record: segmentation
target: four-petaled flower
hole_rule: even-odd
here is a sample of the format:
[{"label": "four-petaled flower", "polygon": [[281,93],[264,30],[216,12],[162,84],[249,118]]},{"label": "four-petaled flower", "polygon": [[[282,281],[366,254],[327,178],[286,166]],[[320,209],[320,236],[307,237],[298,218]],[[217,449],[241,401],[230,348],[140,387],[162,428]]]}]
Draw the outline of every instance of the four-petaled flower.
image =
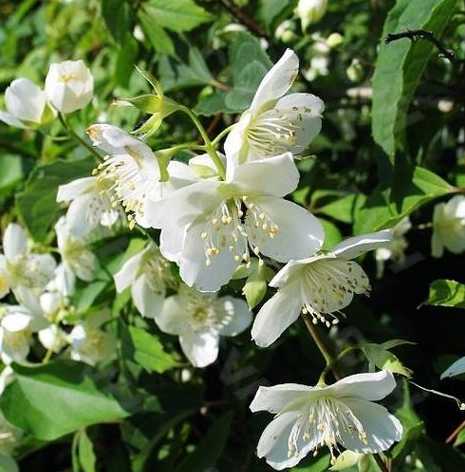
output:
[{"label": "four-petaled flower", "polygon": [[301,154],[321,130],[321,118],[324,108],[322,100],[313,95],[305,93],[296,93],[285,95],[292,85],[298,73],[299,65],[298,57],[293,51],[288,49],[280,59],[265,76],[259,86],[249,109],[243,113],[239,121],[234,125],[225,142],[225,152],[231,164],[236,165],[250,161],[278,155],[288,151],[296,155]]},{"label": "four-petaled flower", "polygon": [[274,414],[275,418],[264,430],[258,444],[257,453],[260,458],[265,457],[268,464],[277,470],[295,466],[311,451],[316,451],[321,447],[328,446],[334,463],[340,446],[351,451],[362,453],[376,453],[389,449],[394,442],[401,440],[403,430],[401,422],[384,407],[376,403],[391,393],[396,385],[393,375],[386,370],[375,373],[358,374],[346,377],[329,386],[319,385],[313,387],[297,384],[283,384],[270,387],[260,387],[250,406],[251,412],[266,411]]},{"label": "four-petaled flower", "polygon": [[331,252],[317,255],[303,260],[291,261],[272,279],[269,286],[279,288],[278,292],[264,304],[255,319],[252,331],[252,336],[258,346],[266,347],[271,344],[294,322],[298,319],[300,312],[310,317],[314,323],[322,322],[329,327],[332,323],[336,324],[339,320],[334,314],[350,304],[354,294],[368,293],[370,289],[370,284],[367,276],[360,265],[352,260],[363,253],[384,245],[391,240],[392,235],[389,230],[347,239],[333,248]]},{"label": "four-petaled flower", "polygon": [[322,226],[314,216],[303,208],[282,198],[297,188],[299,174],[291,154],[287,153],[235,167],[231,171],[227,181],[201,181],[176,191],[166,199],[150,203],[147,216],[152,227],[161,228],[160,247],[163,256],[178,263],[181,277],[186,284],[206,292],[214,292],[231,279],[233,273],[241,262],[249,262],[251,254],[268,256],[280,262],[308,257],[320,249],[324,238]]},{"label": "four-petaled flower", "polygon": [[167,298],[161,311],[155,312],[155,321],[161,330],[169,334],[178,335],[182,350],[195,367],[206,367],[217,359],[219,348],[219,336],[236,336],[245,330],[251,323],[252,315],[245,301],[228,296],[219,298],[212,294],[203,294],[183,285],[177,294]]}]

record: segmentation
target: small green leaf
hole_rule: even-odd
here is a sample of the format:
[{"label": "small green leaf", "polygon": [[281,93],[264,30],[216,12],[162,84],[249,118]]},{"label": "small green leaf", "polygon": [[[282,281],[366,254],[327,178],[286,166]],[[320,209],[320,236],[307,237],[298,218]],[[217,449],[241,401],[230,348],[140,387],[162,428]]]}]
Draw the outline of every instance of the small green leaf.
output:
[{"label": "small green leaf", "polygon": [[38,439],[51,441],[77,430],[93,424],[118,421],[130,414],[106,389],[97,386],[91,375],[95,371],[85,364],[67,360],[61,360],[31,367],[14,364],[12,366],[15,372],[15,380],[6,389],[0,398],[0,407],[8,421]]},{"label": "small green leaf", "polygon": [[157,51],[163,54],[174,56],[175,54],[175,49],[174,44],[168,33],[145,11],[141,9],[138,14],[139,19],[143,30],[152,47]]},{"label": "small green leaf", "polygon": [[116,62],[115,75],[116,82],[122,87],[127,88],[136,62],[138,51],[138,42],[128,33],[124,42],[119,49]]},{"label": "small green leaf", "polygon": [[132,360],[149,372],[156,372],[161,374],[179,365],[174,358],[164,350],[163,346],[157,337],[140,328],[133,326],[129,326],[124,330],[123,345],[123,351],[127,359]]},{"label": "small green leaf", "polygon": [[86,430],[84,428],[79,434],[78,455],[80,464],[84,472],[95,472],[96,461],[96,457],[94,451],[93,445],[87,434]]},{"label": "small green leaf", "polygon": [[433,282],[430,287],[429,296],[427,304],[437,306],[461,308],[465,308],[465,285],[452,280],[439,279]]},{"label": "small green leaf", "polygon": [[350,194],[326,204],[318,209],[318,213],[334,218],[334,219],[348,224],[353,223],[356,214],[359,208],[365,203],[366,197],[362,194]]},{"label": "small green leaf", "polygon": [[342,240],[342,235],[339,229],[333,223],[326,220],[320,218],[319,221],[323,226],[325,234],[325,239],[323,247],[324,250],[330,250]]},{"label": "small green leaf", "polygon": [[124,42],[127,31],[130,30],[130,17],[129,6],[126,0],[101,0],[101,12],[106,25],[116,42],[120,43]]},{"label": "small green leaf", "polygon": [[382,345],[373,343],[366,343],[361,346],[361,348],[369,362],[379,369],[382,369],[408,377],[411,377],[412,371],[403,365],[396,355],[391,352]]}]

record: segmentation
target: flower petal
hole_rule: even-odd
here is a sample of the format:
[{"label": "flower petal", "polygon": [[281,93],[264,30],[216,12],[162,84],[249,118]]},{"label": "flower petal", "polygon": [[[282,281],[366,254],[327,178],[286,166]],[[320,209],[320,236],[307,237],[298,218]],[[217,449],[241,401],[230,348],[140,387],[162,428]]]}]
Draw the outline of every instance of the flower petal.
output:
[{"label": "flower petal", "polygon": [[465,357],[462,357],[449,366],[441,375],[441,379],[452,377],[465,373]]},{"label": "flower petal", "polygon": [[[205,224],[200,223],[196,223],[189,228],[185,236],[185,241],[183,250],[178,262],[180,269],[180,275],[182,279],[188,286],[193,287],[202,292],[216,292],[224,285],[229,282],[239,262],[235,260],[234,255],[228,248],[223,248],[218,255],[210,257],[211,263],[207,267],[204,243],[200,235],[204,232]],[[239,239],[239,243],[244,242]]]},{"label": "flower petal", "polygon": [[31,322],[31,317],[28,313],[27,315],[22,308],[18,306],[15,312],[15,307],[11,307],[11,313],[4,316],[1,321],[1,326],[5,329],[10,332],[17,332],[22,331],[26,329],[30,326]]},{"label": "flower petal", "polygon": [[285,153],[280,155],[240,165],[233,168],[231,180],[234,184],[238,185],[244,193],[272,195],[278,197],[282,197],[294,191],[297,187],[300,176],[291,153]]},{"label": "flower petal", "polygon": [[358,453],[377,453],[389,449],[394,442],[402,440],[403,428],[400,422],[395,416],[391,415],[385,407],[366,400],[351,399],[349,400],[344,400],[344,404],[351,409],[356,418],[360,421],[363,426],[366,437],[363,441],[353,432],[349,432],[343,429],[339,429],[341,436],[343,445],[345,448]]},{"label": "flower petal", "polygon": [[255,112],[268,102],[271,101],[277,100],[285,94],[289,90],[298,74],[299,64],[299,60],[294,51],[287,49],[277,63],[270,69],[261,82],[257,90],[251,105],[251,110]]},{"label": "flower petal", "polygon": [[25,232],[21,226],[14,223],[10,223],[7,227],[4,234],[3,239],[3,245],[4,253],[8,260],[13,260],[17,256],[26,253],[27,249],[27,236]]},{"label": "flower petal", "polygon": [[335,246],[332,251],[337,256],[346,259],[352,259],[357,257],[364,253],[384,246],[388,243],[392,241],[393,235],[392,230],[385,230],[377,232],[349,238]]},{"label": "flower petal", "polygon": [[114,275],[114,279],[117,292],[121,292],[128,287],[134,282],[143,259],[146,252],[147,251],[143,250],[131,257],[126,261],[118,272]]},{"label": "flower petal", "polygon": [[5,90],[5,104],[8,112],[20,120],[24,121],[28,121],[36,123],[40,123],[46,102],[45,97],[45,93],[35,84],[30,79],[20,78],[11,82],[10,86]]},{"label": "flower petal", "polygon": [[132,285],[131,292],[134,303],[141,315],[145,317],[154,318],[156,313],[160,312],[162,308],[164,297],[164,293],[153,291],[147,281],[147,274],[143,274],[139,277],[138,277]]},{"label": "flower petal", "polygon": [[264,304],[255,318],[251,333],[253,339],[258,346],[263,347],[267,347],[277,340],[284,331],[293,323],[298,319],[301,309],[301,302],[297,286],[291,286],[279,291]]},{"label": "flower petal", "polygon": [[184,332],[179,338],[182,350],[193,366],[202,368],[213,363],[217,359],[219,350],[219,340],[218,335],[208,332]]},{"label": "flower petal", "polygon": [[57,196],[57,202],[64,202],[72,200],[81,195],[92,189],[96,187],[97,178],[93,176],[77,179],[66,184],[59,186]]},{"label": "flower petal", "polygon": [[251,200],[256,208],[254,209],[256,214],[262,213],[268,217],[272,224],[278,227],[278,232],[271,237],[268,232],[263,230],[258,221],[258,228],[257,223],[248,210],[246,220],[246,228],[249,241],[259,248],[260,252],[266,256],[285,263],[293,259],[303,259],[309,257],[321,248],[324,238],[324,230],[318,219],[305,209],[292,202],[273,197],[260,197]]},{"label": "flower petal", "polygon": [[252,323],[252,314],[247,304],[244,300],[229,296],[221,298],[225,310],[231,317],[230,322],[221,327],[219,334],[223,336],[235,336],[243,332]]},{"label": "flower petal", "polygon": [[186,324],[185,309],[179,296],[175,295],[166,298],[163,304],[162,309],[157,312],[154,317],[156,323],[163,332],[174,335],[179,335],[188,329]]},{"label": "flower petal", "polygon": [[366,373],[351,375],[340,380],[326,388],[330,389],[333,394],[339,397],[357,397],[372,401],[377,401],[382,399],[389,395],[394,389],[396,386],[395,378],[391,372],[383,370],[375,373]]},{"label": "flower petal", "polygon": [[0,121],[1,121],[10,126],[11,126],[23,129],[27,128],[27,126],[13,115],[10,113],[3,111],[0,110]]},{"label": "flower petal", "polygon": [[267,411],[271,413],[276,414],[283,410],[291,403],[307,397],[308,395],[315,388],[304,385],[292,383],[287,383],[285,384],[281,384],[270,387],[260,386],[257,391],[256,394],[249,407],[252,412],[263,411]]}]

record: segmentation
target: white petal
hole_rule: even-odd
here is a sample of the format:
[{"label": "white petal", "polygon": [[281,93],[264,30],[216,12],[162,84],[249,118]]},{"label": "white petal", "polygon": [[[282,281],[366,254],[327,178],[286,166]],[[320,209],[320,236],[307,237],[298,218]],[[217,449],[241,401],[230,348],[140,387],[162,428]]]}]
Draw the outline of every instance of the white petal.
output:
[{"label": "white petal", "polygon": [[257,454],[260,458],[265,457],[268,464],[276,470],[281,470],[295,466],[303,458],[303,454],[289,455],[289,438],[294,425],[299,416],[299,412],[289,411],[278,416],[270,422],[261,435],[257,448]]},{"label": "white petal", "polygon": [[80,254],[78,262],[73,266],[73,270],[78,278],[84,281],[88,282],[93,280],[95,272],[98,266],[98,262],[96,256],[89,250],[82,250]]},{"label": "white petal", "polygon": [[131,292],[134,303],[139,312],[145,317],[154,318],[156,314],[160,312],[162,308],[164,297],[164,293],[156,292],[152,290],[147,280],[147,274],[143,274],[139,277],[138,277],[132,285]]},{"label": "white petal", "polygon": [[171,261],[177,262],[182,254],[187,228],[187,226],[180,226],[177,221],[169,221],[169,224],[165,225],[160,235],[160,251],[165,258]]},{"label": "white petal", "polygon": [[96,197],[90,193],[78,197],[72,201],[66,214],[66,219],[69,230],[77,237],[82,238],[86,236],[97,227],[100,221],[100,215],[94,215],[95,208],[93,204],[95,201]]},{"label": "white petal", "polygon": [[278,227],[278,232],[272,237],[260,227],[256,228],[255,221],[248,212],[246,220],[246,227],[249,240],[258,247],[261,253],[280,262],[285,263],[293,259],[303,259],[309,257],[321,248],[324,238],[324,230],[318,219],[305,209],[292,202],[273,197],[259,197],[252,200],[257,208],[257,214],[261,211],[270,218],[271,222]]},{"label": "white petal", "polygon": [[299,294],[295,286],[293,286],[279,291],[264,304],[255,318],[251,333],[253,339],[258,346],[263,347],[267,347],[277,340],[284,331],[293,323],[298,319],[302,305]]},{"label": "white petal", "polygon": [[391,230],[385,230],[377,232],[349,238],[335,246],[332,252],[339,257],[346,259],[353,259],[366,252],[382,247],[392,241],[393,234]]},{"label": "white petal", "polygon": [[223,248],[218,255],[211,257],[211,264],[207,266],[204,245],[201,235],[204,231],[204,224],[197,223],[193,225],[187,231],[183,250],[178,262],[180,269],[180,275],[182,279],[188,286],[193,287],[202,292],[215,292],[230,281],[233,274],[239,263],[234,258],[233,253],[226,248]]},{"label": "white petal", "polygon": [[161,310],[156,313],[154,318],[156,323],[162,331],[169,334],[178,335],[187,330],[186,318],[185,313],[185,309],[179,296],[174,295],[167,298],[164,302]]},{"label": "white petal", "polygon": [[7,125],[23,129],[28,127],[19,120],[13,115],[10,113],[3,111],[0,110],[0,121],[2,121]]},{"label": "white petal", "polygon": [[244,300],[228,296],[221,298],[221,302],[223,302],[225,311],[231,318],[230,322],[220,328],[219,334],[223,336],[235,336],[243,332],[252,323],[252,314],[247,304]]},{"label": "white petal", "polygon": [[299,60],[296,54],[288,48],[280,59],[270,70],[265,76],[261,82],[254,97],[251,107],[252,111],[257,111],[259,109],[269,101],[277,100],[285,94],[291,87],[298,73],[299,65]]},{"label": "white petal", "polygon": [[235,167],[246,162],[249,152],[248,139],[246,133],[252,118],[251,111],[246,111],[242,115],[237,123],[233,126],[226,139],[224,145],[225,155],[226,153],[227,167],[226,180],[231,180],[231,176],[234,168]]},{"label": "white petal", "polygon": [[285,153],[281,155],[247,163],[233,168],[231,181],[235,184],[239,186],[244,193],[271,195],[281,197],[293,192],[297,187],[299,180],[299,173],[291,153]]},{"label": "white petal", "polygon": [[117,292],[121,292],[128,287],[133,283],[137,275],[142,263],[144,257],[147,251],[143,250],[131,257],[126,261],[118,272],[114,275],[114,279]]},{"label": "white petal", "polygon": [[15,332],[22,331],[26,329],[30,326],[31,322],[31,316],[25,313],[18,311],[18,312],[5,315],[1,321],[1,326],[5,329],[10,332]]},{"label": "white petal", "polygon": [[285,114],[289,122],[294,124],[296,132],[295,139],[295,145],[289,148],[290,151],[296,154],[302,153],[318,134],[321,130],[322,124],[321,115],[324,109],[324,104],[322,100],[314,95],[303,93],[294,93],[286,96],[280,99],[274,108],[282,114]]},{"label": "white petal", "polygon": [[28,121],[36,123],[40,123],[45,106],[45,93],[29,79],[21,78],[13,81],[5,92],[5,104],[8,112],[20,120],[24,121]]},{"label": "white petal", "polygon": [[56,289],[64,296],[70,296],[74,293],[75,287],[75,278],[74,273],[67,270],[63,264],[59,264],[55,271],[55,279],[54,281],[56,285]]},{"label": "white petal", "polygon": [[292,402],[306,398],[309,394],[315,388],[299,384],[287,383],[268,387],[260,386],[254,398],[249,407],[252,412],[263,411],[267,411],[271,413],[276,414],[280,412]]},{"label": "white petal", "polygon": [[298,275],[298,274],[306,265],[314,260],[319,259],[321,256],[315,256],[310,258],[297,260],[290,260],[273,278],[269,283],[270,287],[278,288],[283,286],[290,282],[293,277]]},{"label": "white petal", "polygon": [[394,442],[402,440],[403,428],[400,422],[395,416],[391,415],[385,407],[365,400],[349,399],[343,401],[352,411],[361,423],[367,436],[366,441],[362,441],[355,432],[348,432],[340,428],[343,446],[352,451],[359,453],[377,453],[389,449]]},{"label": "white petal", "polygon": [[8,260],[13,260],[17,256],[26,253],[27,249],[27,237],[25,232],[20,225],[14,223],[10,223],[7,227],[4,234],[3,239],[3,247],[4,253]]},{"label": "white petal", "polygon": [[396,386],[395,378],[391,372],[385,370],[374,373],[365,373],[352,375],[344,378],[329,387],[331,390],[333,395],[340,397],[357,397],[372,401],[377,401],[382,399],[389,395],[394,389]]},{"label": "white petal", "polygon": [[184,332],[179,338],[182,350],[193,366],[200,368],[205,367],[213,363],[217,358],[219,349],[218,340],[219,342],[218,335],[208,332]]},{"label": "white petal", "polygon": [[456,361],[445,370],[441,375],[441,379],[452,377],[465,373],[465,357],[462,357]]},{"label": "white petal", "polygon": [[61,185],[59,186],[57,196],[57,202],[64,202],[72,200],[81,195],[95,188],[97,179],[98,178],[90,176],[92,177],[86,177],[74,180],[67,184]]}]

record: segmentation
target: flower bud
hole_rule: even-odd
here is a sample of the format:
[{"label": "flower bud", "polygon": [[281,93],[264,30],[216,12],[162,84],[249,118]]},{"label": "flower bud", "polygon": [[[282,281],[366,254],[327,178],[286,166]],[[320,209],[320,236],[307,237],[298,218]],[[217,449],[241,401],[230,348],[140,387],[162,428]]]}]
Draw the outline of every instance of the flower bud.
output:
[{"label": "flower bud", "polygon": [[6,111],[0,111],[0,120],[9,125],[21,128],[30,128],[35,127],[49,121],[54,117],[54,113],[47,104],[45,92],[30,80],[22,77],[11,82],[5,93],[5,101]]},{"label": "flower bud", "polygon": [[353,59],[351,65],[347,68],[346,73],[350,81],[354,82],[358,82],[362,80],[364,75],[364,71],[362,65],[358,59]]},{"label": "flower bud", "polygon": [[88,105],[93,96],[93,90],[94,82],[91,73],[82,60],[76,61],[67,61],[51,64],[45,82],[45,91],[48,99],[57,110],[63,113],[70,113],[83,108]]},{"label": "flower bud", "polygon": [[335,32],[337,33],[332,33],[326,40],[326,44],[331,48],[335,48],[342,44],[344,40],[343,36],[339,33]]},{"label": "flower bud", "polygon": [[322,19],[326,12],[327,8],[328,0],[300,0],[295,11],[297,15],[300,19],[302,24],[302,29],[305,30],[311,24],[316,23]]},{"label": "flower bud", "polygon": [[287,20],[278,25],[276,29],[275,34],[276,39],[280,40],[284,43],[288,43],[292,42],[298,38],[294,31],[294,24],[291,20]]}]

